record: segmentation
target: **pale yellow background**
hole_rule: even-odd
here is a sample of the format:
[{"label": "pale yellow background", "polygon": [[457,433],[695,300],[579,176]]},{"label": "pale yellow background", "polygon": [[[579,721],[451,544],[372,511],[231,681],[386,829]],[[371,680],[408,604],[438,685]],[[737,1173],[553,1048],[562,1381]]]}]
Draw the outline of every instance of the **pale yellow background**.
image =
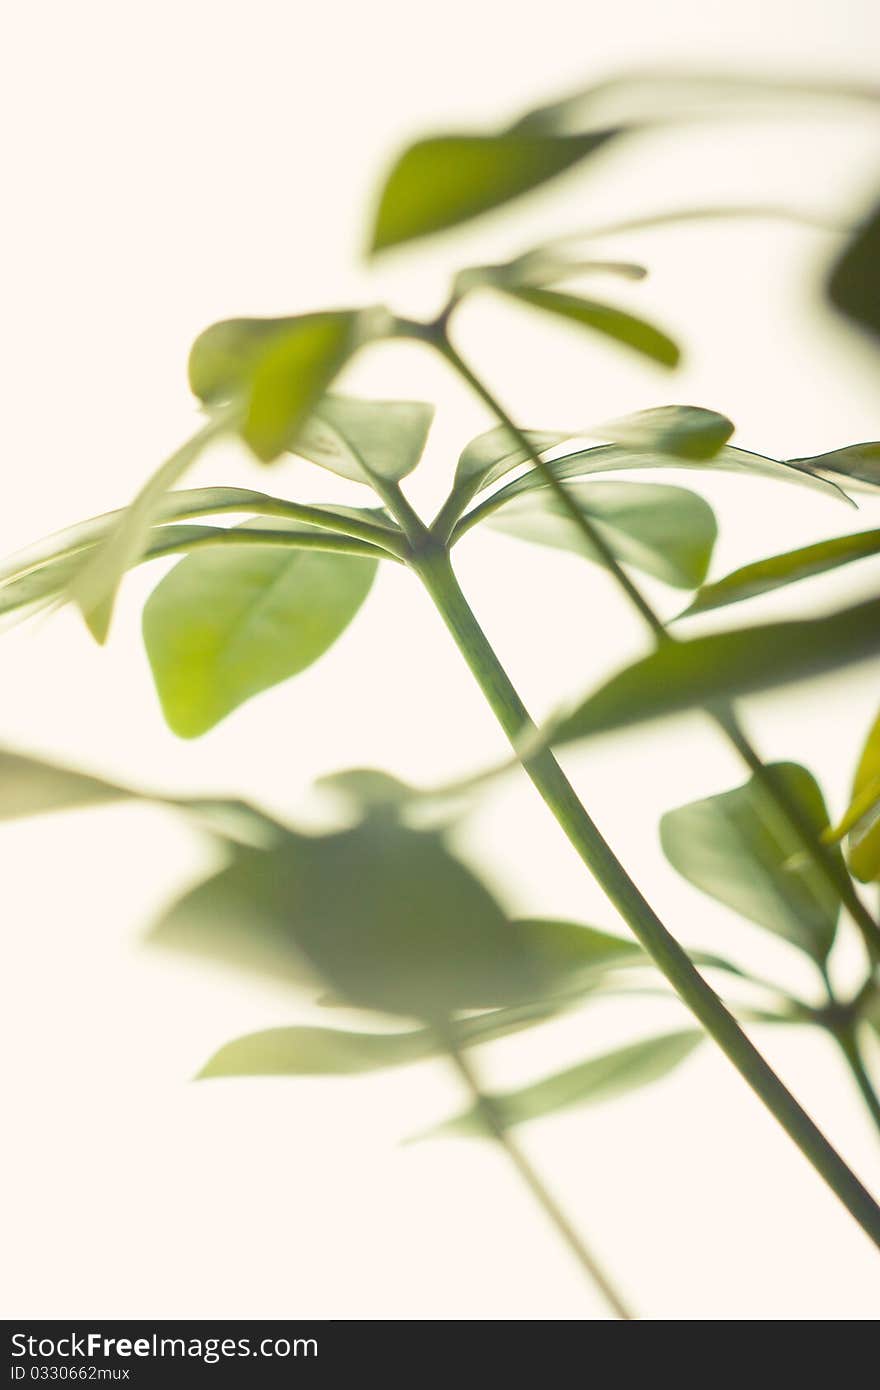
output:
[{"label": "pale yellow background", "polygon": [[[184,367],[190,339],[212,319],[385,298],[414,313],[439,303],[449,266],[521,247],[545,231],[683,203],[770,199],[816,210],[860,209],[876,177],[878,120],[864,111],[650,137],[507,218],[364,270],[365,210],[394,148],[422,128],[499,121],[528,103],[628,65],[666,61],[877,79],[878,19],[869,2],[614,3],[447,1],[442,5],[155,0],[147,4],[33,2],[8,11],[3,36],[2,444],[4,480],[0,551],[129,498],[147,472],[194,427]],[[189,1076],[228,1037],[294,1019],[283,993],[148,952],[140,939],[159,906],[207,866],[205,846],[160,812],[111,810],[4,827],[0,834],[6,1139],[2,1148],[6,1316],[576,1318],[604,1312],[498,1155],[475,1143],[398,1146],[458,1101],[455,1084],[438,1065],[363,1081],[188,1082]],[[242,791],[289,810],[305,806],[311,778],[334,767],[372,763],[424,781],[453,776],[503,752],[501,739],[439,623],[406,574],[384,572],[355,628],[307,675],[256,700],[198,743],[178,743],[162,724],[138,634],[139,605],[155,573],[129,580],[109,648],[96,649],[73,614],[3,637],[0,739],[147,784]],[[527,1133],[528,1150],[646,1318],[870,1318],[880,1311],[877,1255],[729,1067],[708,1046],[674,1078],[641,1096],[545,1122]],[[651,263],[652,279],[614,292],[681,335],[689,360],[674,380],[589,340],[489,305],[462,317],[460,337],[527,426],[577,425],[665,401],[693,401],[730,412],[743,444],[790,456],[880,435],[880,362],[825,311],[814,284],[832,239],[765,223],[690,227],[607,246]],[[811,977],[793,952],[697,895],[663,864],[655,827],[663,808],[740,781],[740,768],[697,718],[580,752],[569,765],[606,833],[680,937],[725,949],[807,991]],[[535,711],[542,714],[638,650],[644,637],[599,570],[489,534],[461,547],[459,569],[468,594]],[[464,841],[511,906],[615,926],[615,918],[529,788],[511,780],[484,802]],[[855,754],[877,702],[875,669],[750,703],[747,719],[763,750],[809,762],[841,809]],[[857,515],[800,489],[724,477],[705,486],[723,521],[715,573],[771,550],[879,522],[876,502]],[[880,1152],[844,1069],[822,1038],[763,1030],[758,1041],[866,1179],[880,1179]],[[479,409],[419,350],[389,349],[358,368],[354,389],[437,399],[441,411],[414,501],[435,506],[463,442],[486,423]],[[486,1058],[486,1075],[510,1084],[683,1017],[677,1009],[636,1004],[583,1014]],[[767,615],[869,591],[870,565],[765,603]],[[266,483],[256,467],[227,449],[200,465],[195,481]],[[351,495],[328,475],[286,464],[270,482],[315,497]],[[835,961],[842,982],[853,978],[855,951]]]}]

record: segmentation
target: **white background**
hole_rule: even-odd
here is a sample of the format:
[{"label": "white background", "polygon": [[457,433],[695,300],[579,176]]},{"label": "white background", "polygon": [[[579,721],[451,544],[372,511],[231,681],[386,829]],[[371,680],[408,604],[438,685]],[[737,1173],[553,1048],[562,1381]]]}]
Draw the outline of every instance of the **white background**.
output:
[{"label": "white background", "polygon": [[[184,362],[193,335],[215,318],[385,299],[413,313],[439,304],[449,267],[629,212],[746,199],[851,214],[865,203],[876,171],[877,121],[860,108],[643,139],[515,213],[367,270],[362,258],[367,207],[394,148],[421,129],[501,120],[531,102],[633,64],[669,62],[873,78],[880,33],[869,2],[566,3],[310,4],[277,1],[33,4],[8,14],[3,39],[3,498],[0,552],[128,499],[150,469],[194,428]],[[289,1316],[554,1319],[605,1315],[499,1155],[478,1143],[399,1145],[458,1101],[456,1084],[438,1065],[356,1081],[188,1081],[223,1040],[300,1017],[283,993],[149,951],[141,938],[160,906],[207,867],[206,846],[159,811],[115,809],[10,825],[0,835],[7,1137],[3,1148],[7,1316]],[[72,613],[3,637],[0,739],[152,786],[244,792],[291,812],[306,805],[310,780],[331,768],[373,764],[428,782],[468,771],[504,752],[501,738],[437,619],[405,573],[384,572],[355,626],[313,670],[251,703],[202,740],[182,744],[163,726],[139,638],[139,607],[158,571],[129,579],[109,647],[96,649]],[[527,1149],[644,1316],[662,1319],[865,1319],[880,1312],[878,1265],[869,1244],[729,1067],[707,1046],[672,1079],[633,1098],[549,1120],[528,1131]],[[877,359],[824,309],[817,284],[833,238],[764,222],[705,224],[622,239],[606,251],[646,258],[652,279],[612,291],[681,335],[689,359],[674,379],[590,340],[490,304],[462,315],[460,339],[527,426],[571,426],[674,400],[728,411],[744,444],[789,457],[880,435]],[[814,984],[795,953],[700,897],[662,862],[655,827],[662,809],[743,780],[732,756],[697,718],[596,745],[568,760],[578,785],[611,841],[680,938],[720,947],[806,991]],[[462,545],[458,572],[490,634],[537,715],[591,684],[643,646],[643,635],[602,574],[584,562],[487,534]],[[615,926],[615,917],[529,787],[511,778],[480,805],[461,842],[511,906]],[[876,698],[874,670],[749,703],[748,722],[763,750],[809,763],[839,812]],[[802,489],[726,477],[703,486],[723,524],[714,572],[793,544],[878,522],[876,503],[857,514]],[[437,400],[440,416],[411,498],[426,509],[439,503],[459,448],[487,419],[420,349],[386,349],[357,369],[355,390]],[[760,1031],[757,1040],[862,1175],[878,1184],[880,1153],[847,1074],[823,1038]],[[615,1004],[506,1044],[482,1059],[486,1076],[510,1085],[682,1017],[677,1007]],[[763,603],[766,616],[869,591],[870,564]],[[193,481],[266,483],[256,466],[226,448],[205,459]],[[305,497],[342,497],[343,484],[291,462],[270,480]],[[858,952],[844,943],[835,964],[842,983],[855,979]],[[679,599],[658,587],[655,597],[672,614]]]}]

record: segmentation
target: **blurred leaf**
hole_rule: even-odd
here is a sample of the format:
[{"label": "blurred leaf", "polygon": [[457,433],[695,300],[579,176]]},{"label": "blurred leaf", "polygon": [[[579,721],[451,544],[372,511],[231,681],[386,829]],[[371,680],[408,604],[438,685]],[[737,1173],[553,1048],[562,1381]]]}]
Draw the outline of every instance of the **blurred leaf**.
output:
[{"label": "blurred leaf", "polygon": [[454,281],[454,293],[458,298],[476,289],[488,287],[500,288],[526,286],[538,287],[555,284],[576,277],[593,274],[610,275],[631,281],[640,281],[649,274],[644,266],[629,261],[597,259],[571,255],[548,245],[535,247],[506,262],[468,267],[456,274]]},{"label": "blurred leaf", "polygon": [[773,624],[713,634],[683,642],[669,642],[617,674],[559,723],[550,738],[562,742],[585,737],[804,679],[873,657],[880,651],[880,600],[873,600],[818,619]]},{"label": "blurred leaf", "polygon": [[0,749],[0,820],[13,819],[130,798],[134,793],[116,784],[32,757]]},{"label": "blurred leaf", "polygon": [[820,473],[829,473],[865,485],[870,488],[880,486],[880,442],[871,441],[848,446],[813,456],[788,460],[792,465],[807,468]]},{"label": "blurred leaf", "polygon": [[365,600],[375,574],[375,560],[267,545],[230,550],[207,550],[184,559],[161,581],[148,600],[143,613],[144,639],[165,716],[172,730],[183,738],[203,734],[250,697],[300,672],[320,657],[345,629]]},{"label": "blurred leaf", "polygon": [[878,204],[851,240],[832,270],[828,285],[829,296],[837,309],[864,330],[875,336],[880,336],[880,204]]},{"label": "blurred leaf", "polygon": [[[694,1029],[649,1038],[591,1059],[531,1085],[492,1098],[492,1102],[505,1128],[547,1116],[577,1105],[605,1101],[664,1078],[690,1055],[702,1040],[704,1035]],[[475,1107],[444,1122],[421,1137],[462,1136],[480,1136],[486,1132],[480,1110]]]},{"label": "blurred leaf", "polygon": [[541,310],[597,332],[622,344],[664,366],[673,367],[679,363],[680,352],[676,344],[664,333],[646,321],[614,307],[558,291],[536,288],[511,288],[504,291],[510,296]]},{"label": "blurred leaf", "polygon": [[357,1033],[314,1027],[278,1027],[238,1038],[220,1048],[199,1072],[199,1079],[240,1076],[323,1075],[351,1075],[414,1063],[435,1054],[438,1047],[434,1033],[430,1029],[393,1033]]},{"label": "blurred leaf", "polygon": [[757,110],[763,114],[769,99],[786,108],[803,99],[812,115],[816,100],[867,102],[873,105],[880,99],[878,85],[832,80],[804,79],[720,70],[687,68],[677,69],[668,65],[661,69],[636,68],[578,89],[566,97],[527,112],[513,129],[551,132],[591,126],[608,120],[609,107],[615,117],[637,127],[680,121],[700,121],[711,115],[744,115]]},{"label": "blurred leaf", "polygon": [[141,556],[152,524],[163,499],[211,440],[229,426],[229,416],[217,415],[155,472],[129,506],[121,513],[82,567],[78,567],[70,583],[69,598],[79,606],[90,630],[97,641],[103,643],[107,637],[118,587],[125,573]]},{"label": "blurred leaf", "polygon": [[605,129],[582,136],[542,136],[503,131],[497,134],[436,136],[420,140],[405,150],[391,169],[381,193],[370,249],[375,252],[460,224],[496,208],[543,184],[587,157],[619,132]]},{"label": "blurred leaf", "polygon": [[[444,1044],[436,1032],[429,1028],[393,1033],[368,1033],[309,1027],[280,1027],[245,1036],[226,1044],[208,1062],[199,1074],[199,1078],[263,1075],[351,1075],[411,1064],[444,1054]],[[493,1041],[545,1021],[553,1014],[553,1007],[497,1009],[459,1020],[449,1026],[460,1047]]]},{"label": "blurred leaf", "polygon": [[[634,566],[671,585],[689,589],[698,586],[705,577],[718,530],[712,509],[700,496],[680,488],[656,484],[592,483],[568,486],[568,495],[608,544],[618,560]],[[567,511],[561,499],[546,489],[516,498],[489,516],[490,526],[514,537],[572,551],[602,564],[600,555],[588,551],[586,538]]]},{"label": "blurred leaf", "polygon": [[390,818],[372,816],[353,829],[313,838],[291,833],[276,848],[260,852],[240,848],[229,867],[175,905],[153,934],[156,941],[298,984],[314,971],[330,989],[356,1006],[437,1021],[458,1010],[519,1002],[534,995],[536,965],[523,941],[479,879],[449,853],[439,836],[410,830]]},{"label": "blurred leaf", "polygon": [[701,588],[690,605],[680,616],[686,616],[715,609],[751,598],[812,576],[827,572],[880,552],[880,530],[872,530],[827,540],[749,564]]},{"label": "blurred leaf", "polygon": [[326,395],[291,447],[294,452],[346,478],[363,483],[370,483],[372,474],[387,481],[397,481],[411,473],[421,459],[435,409],[429,404],[406,401],[375,401],[337,395]]},{"label": "blurred leaf", "polygon": [[851,831],[848,859],[853,875],[862,882],[870,882],[880,878],[880,714],[870,730],[861,754],[853,784],[849,814],[855,809],[859,809],[861,813]]},{"label": "blurred leaf", "polygon": [[590,428],[589,435],[634,449],[656,451],[694,462],[703,462],[715,457],[734,432],[734,425],[727,417],[701,407],[669,405],[643,411]]},{"label": "blurred leaf", "polygon": [[[674,868],[695,886],[748,919],[781,936],[823,964],[831,948],[840,911],[840,896],[811,861],[805,860],[801,839],[771,797],[753,777],[744,786],[670,811],[661,819],[660,834],[663,851]],[[812,774],[798,764],[778,763],[767,769],[819,839],[829,820],[822,793]],[[841,864],[839,851],[831,851]]]},{"label": "blurred leaf", "polygon": [[358,344],[356,335],[357,315],[349,311],[304,316],[267,348],[254,365],[247,387],[244,416],[241,428],[242,437],[262,462],[270,463],[295,443],[305,422]]}]

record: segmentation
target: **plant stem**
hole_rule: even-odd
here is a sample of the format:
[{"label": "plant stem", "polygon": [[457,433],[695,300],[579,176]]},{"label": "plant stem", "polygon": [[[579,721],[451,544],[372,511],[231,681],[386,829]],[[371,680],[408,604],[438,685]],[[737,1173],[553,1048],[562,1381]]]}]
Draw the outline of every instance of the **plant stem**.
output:
[{"label": "plant stem", "polygon": [[430,595],[515,751],[522,746],[524,735],[535,750],[521,756],[522,765],[548,807],[600,886],[675,990],[876,1245],[880,1248],[880,1208],[763,1058],[637,888],[586,811],[550,749],[538,745],[535,725],[473,614],[457,582],[445,548],[416,554],[411,563]]},{"label": "plant stem", "polygon": [[855,1023],[850,1023],[833,1033],[877,1129],[880,1130],[880,1097],[875,1089],[864,1062]]},{"label": "plant stem", "polygon": [[[811,861],[839,897],[859,931],[872,965],[880,958],[880,929],[858,896],[849,877],[803,819],[797,806],[767,768],[746,736],[731,706],[725,705],[707,711],[743,759],[794,831]],[[505,428],[539,471],[591,548],[595,551],[631,604],[639,613],[658,645],[676,641],[649,602],[620,564],[599,530],[578,506],[568,491],[492,393],[459,355],[444,331],[435,340],[435,346]]]},{"label": "plant stem", "polygon": [[624,1300],[540,1178],[511,1135],[491,1097],[484,1093],[465,1053],[445,1036],[442,1042],[468,1090],[489,1132],[505,1152],[521,1178],[571,1251],[587,1276],[594,1283],[617,1318],[630,1321],[634,1316]]}]

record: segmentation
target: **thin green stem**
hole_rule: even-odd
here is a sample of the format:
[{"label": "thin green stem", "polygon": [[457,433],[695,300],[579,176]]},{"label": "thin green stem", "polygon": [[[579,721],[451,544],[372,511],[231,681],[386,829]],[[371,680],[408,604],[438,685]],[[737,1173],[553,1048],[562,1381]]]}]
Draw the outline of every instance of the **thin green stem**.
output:
[{"label": "thin green stem", "polygon": [[528,741],[534,750],[519,757],[525,771],[595,879],[675,990],[872,1240],[880,1248],[880,1208],[766,1062],[635,885],[587,813],[550,749],[540,745],[530,716],[472,612],[458,584],[445,549],[416,556],[412,563],[515,751]]},{"label": "thin green stem", "polygon": [[[731,706],[707,711],[736,749],[795,832],[810,860],[839,897],[860,932],[872,964],[880,957],[880,929],[860,899],[847,873],[805,822],[797,806],[767,768],[746,736]],[[445,333],[437,339],[436,346],[457,373],[491,411],[540,472],[592,550],[596,552],[622,591],[645,622],[658,646],[675,640],[644,595],[620,564],[599,530],[577,504],[567,489],[546,464],[494,395],[461,357]]]},{"label": "thin green stem", "polygon": [[478,1079],[465,1053],[445,1036],[443,1043],[488,1131],[503,1150],[541,1208],[575,1257],[586,1276],[596,1286],[616,1317],[623,1320],[631,1320],[634,1316],[608,1276],[512,1137],[494,1100],[482,1090]]}]

